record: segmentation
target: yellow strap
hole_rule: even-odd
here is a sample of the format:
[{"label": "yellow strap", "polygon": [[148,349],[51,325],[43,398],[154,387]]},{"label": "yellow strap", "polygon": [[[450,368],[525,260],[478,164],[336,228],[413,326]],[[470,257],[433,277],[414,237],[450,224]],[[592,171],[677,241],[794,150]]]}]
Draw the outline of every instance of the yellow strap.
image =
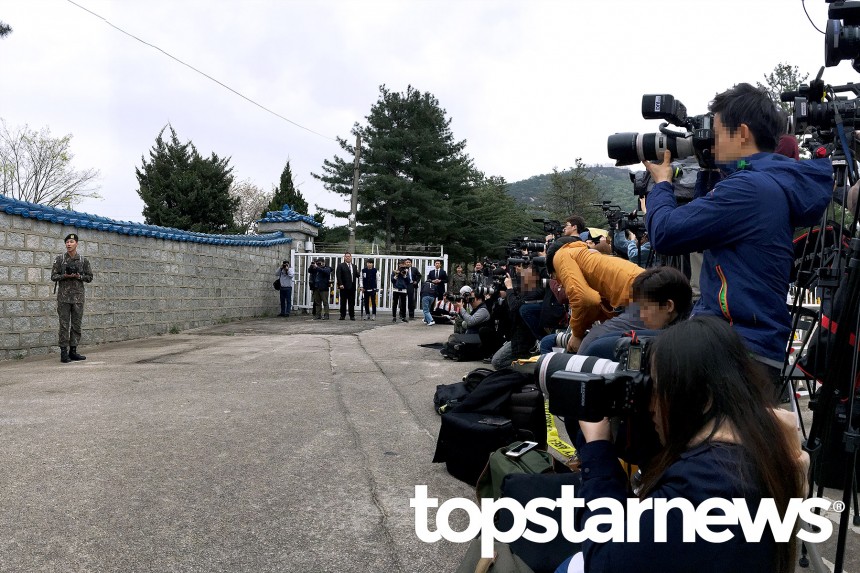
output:
[{"label": "yellow strap", "polygon": [[576,455],[576,449],[571,445],[560,438],[554,419],[553,415],[549,410],[548,401],[545,400],[545,414],[547,433],[547,439],[548,447],[552,448],[567,460],[573,459]]}]

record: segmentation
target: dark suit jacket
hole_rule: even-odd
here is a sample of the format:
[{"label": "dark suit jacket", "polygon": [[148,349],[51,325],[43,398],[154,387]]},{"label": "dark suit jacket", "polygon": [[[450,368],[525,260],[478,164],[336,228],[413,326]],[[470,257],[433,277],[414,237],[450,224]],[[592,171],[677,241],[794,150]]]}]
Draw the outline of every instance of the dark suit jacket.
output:
[{"label": "dark suit jacket", "polygon": [[418,269],[414,267],[410,267],[406,277],[409,281],[408,291],[410,294],[414,292],[414,289],[418,284],[422,276],[422,275]]},{"label": "dark suit jacket", "polygon": [[427,280],[432,281],[438,279],[442,281],[438,284],[434,284],[437,299],[442,298],[447,288],[448,277],[446,272],[444,269],[440,269],[437,277],[437,271],[434,269],[428,273]]},{"label": "dark suit jacket", "polygon": [[343,286],[345,290],[354,290],[356,287],[359,274],[357,266],[353,263],[340,262],[336,269],[336,281],[338,286]]}]

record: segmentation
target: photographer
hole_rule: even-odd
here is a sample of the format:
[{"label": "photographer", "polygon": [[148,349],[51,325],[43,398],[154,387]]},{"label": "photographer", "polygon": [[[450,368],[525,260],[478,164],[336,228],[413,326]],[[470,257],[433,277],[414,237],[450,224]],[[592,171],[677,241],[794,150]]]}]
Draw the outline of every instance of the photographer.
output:
[{"label": "photographer", "polygon": [[402,322],[409,322],[406,317],[407,295],[411,279],[409,268],[405,261],[400,261],[397,270],[392,273],[390,278],[393,292],[392,299],[392,322],[396,322],[398,306],[400,307],[400,317]]},{"label": "photographer", "polygon": [[[692,291],[689,279],[680,271],[673,267],[661,266],[645,270],[637,276],[632,285],[632,302],[622,315],[611,319],[593,328],[583,340],[578,353],[612,360],[616,359],[616,343],[624,332],[635,331],[638,336],[655,336],[662,330],[687,318],[692,307]],[[625,318],[623,314],[635,314],[638,320],[631,321],[629,315]]]},{"label": "photographer", "polygon": [[289,261],[284,260],[276,275],[280,282],[280,314],[277,316],[285,317],[289,317],[291,312],[292,292],[294,281],[294,271],[290,266]]},{"label": "photographer", "polygon": [[704,250],[700,282],[701,297],[694,308],[693,315],[705,314],[722,317],[732,325],[758,360],[767,366],[771,379],[778,382],[792,321],[786,306],[790,269],[794,258],[792,242],[794,227],[817,224],[832,196],[833,178],[830,160],[797,161],[773,153],[784,124],[783,116],[764,89],[758,89],[748,84],[739,84],[733,88],[716,96],[709,108],[714,115],[714,157],[728,176],[718,182],[710,192],[678,207],[673,191],[670,153],[666,153],[662,164],[644,162],[655,184],[647,198],[646,226],[653,248],[663,255],[679,255]]},{"label": "photographer", "polygon": [[619,227],[615,232],[613,240],[613,248],[620,250],[626,253],[628,260],[635,263],[643,268],[647,268],[651,257],[651,245],[648,239],[647,233],[643,233],[640,237],[636,237],[631,231],[624,231]]},{"label": "photographer", "polygon": [[576,353],[582,340],[588,330],[595,322],[607,320],[615,315],[617,307],[627,306],[632,301],[632,283],[643,270],[633,263],[614,257],[604,255],[590,251],[584,242],[575,237],[563,237],[553,242],[548,249],[546,260],[547,268],[563,286],[570,304],[570,327],[572,332],[567,345],[567,352]]},{"label": "photographer", "polygon": [[313,297],[314,306],[316,311],[314,319],[319,320],[329,320],[329,290],[331,282],[331,267],[328,266],[323,258],[318,258],[315,263],[311,264],[309,268],[314,286]]},{"label": "photographer", "polygon": [[475,262],[474,270],[471,276],[471,287],[474,289],[480,286],[489,286],[492,282],[492,276],[488,265],[481,261]]},{"label": "photographer", "polygon": [[[765,499],[773,499],[782,520],[790,499],[803,497],[804,474],[809,457],[802,452],[792,413],[769,409],[770,387],[759,366],[751,358],[741,339],[724,321],[711,317],[697,317],[672,327],[655,339],[649,355],[652,383],[651,414],[662,448],[648,464],[637,496],[641,499],[685,499],[695,507],[713,498],[745,500],[751,512]],[[721,572],[748,571],[786,573],[794,571],[795,539],[778,545],[768,532],[757,542],[747,542],[740,524],[723,526],[733,536],[721,544],[698,539],[694,542],[683,542],[682,535],[687,524],[680,511],[667,512],[666,542],[655,542],[655,512],[652,508],[639,515],[639,541],[597,543],[587,540],[582,543],[585,571],[634,573],[659,570],[666,573],[697,571]],[[628,481],[617,459],[608,419],[598,422],[579,422],[585,442],[579,449],[582,483],[579,493],[586,503],[608,497],[624,504],[628,496]],[[583,521],[609,511],[603,504],[594,509],[584,509],[580,517]],[[569,571],[567,561],[556,571]]]},{"label": "photographer", "polygon": [[[491,314],[486,304],[486,300],[491,291],[484,287],[479,287],[463,294],[462,299],[454,302],[454,312],[462,319],[463,334],[478,334],[479,329],[483,326],[488,326],[491,319]],[[467,303],[471,309],[471,313],[465,309]]]}]

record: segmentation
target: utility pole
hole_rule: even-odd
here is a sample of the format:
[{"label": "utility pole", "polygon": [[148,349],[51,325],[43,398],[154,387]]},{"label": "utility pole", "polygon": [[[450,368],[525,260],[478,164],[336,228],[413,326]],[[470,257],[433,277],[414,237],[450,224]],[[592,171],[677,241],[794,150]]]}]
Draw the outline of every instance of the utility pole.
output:
[{"label": "utility pole", "polygon": [[359,176],[359,171],[361,147],[361,137],[357,133],[356,138],[353,185],[351,199],[351,210],[348,218],[349,236],[349,252],[354,254],[357,219],[358,186]]}]

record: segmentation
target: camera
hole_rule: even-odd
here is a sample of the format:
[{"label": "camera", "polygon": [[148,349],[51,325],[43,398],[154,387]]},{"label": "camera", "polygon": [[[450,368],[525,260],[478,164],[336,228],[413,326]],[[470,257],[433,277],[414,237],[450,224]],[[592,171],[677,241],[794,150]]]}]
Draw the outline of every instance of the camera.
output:
[{"label": "camera", "polygon": [[543,227],[544,234],[552,234],[556,238],[562,236],[564,227],[559,221],[544,218],[542,219],[533,219],[533,222],[542,223]]},{"label": "camera", "polygon": [[648,359],[649,339],[634,337],[621,337],[616,348],[617,362],[592,357],[559,353],[543,355],[539,360],[536,370],[540,385],[549,400],[549,411],[561,417],[594,422],[613,416],[632,417],[638,414],[647,414],[650,407],[652,384]]},{"label": "camera", "polygon": [[[659,126],[659,133],[617,133],[609,136],[607,143],[608,156],[616,161],[616,166],[624,166],[647,161],[661,161],[665,151],[670,150],[672,160],[695,156],[703,167],[712,165],[711,148],[714,144],[713,114],[705,114],[694,116],[687,116],[686,106],[669,94],[647,94],[642,96],[642,116],[646,119],[662,119],[667,120]],[[676,132],[668,129],[669,124],[684,128],[685,132]]]},{"label": "camera", "polygon": [[77,262],[70,262],[65,264],[64,269],[64,274],[68,275],[81,274],[81,268]]},{"label": "camera", "polygon": [[852,67],[860,73],[860,2],[852,1],[838,1],[831,4],[828,9],[828,19],[825,32],[825,67],[832,67],[838,65],[841,60],[852,59]]}]

